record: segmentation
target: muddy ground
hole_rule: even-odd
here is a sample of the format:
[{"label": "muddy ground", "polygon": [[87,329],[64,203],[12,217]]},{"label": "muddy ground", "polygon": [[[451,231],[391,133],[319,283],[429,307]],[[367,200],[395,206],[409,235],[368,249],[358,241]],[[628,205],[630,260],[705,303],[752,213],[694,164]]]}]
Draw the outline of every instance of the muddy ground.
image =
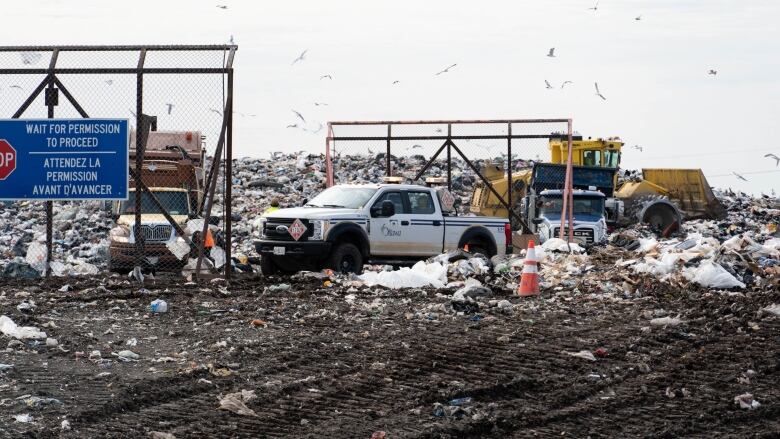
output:
[{"label": "muddy ground", "polygon": [[[780,319],[760,309],[780,300],[779,291],[728,294],[696,289],[684,291],[645,278],[633,298],[595,292],[546,291],[541,298],[522,299],[502,290],[459,313],[452,311],[451,290],[388,290],[377,288],[356,288],[337,282],[333,288],[323,287],[322,280],[279,278],[238,281],[228,286],[212,283],[197,286],[178,280],[158,280],[141,287],[119,277],[68,282],[72,290],[60,293],[63,280],[49,285],[2,283],[0,312],[20,324],[37,326],[59,342],[59,346],[0,337],[0,362],[14,366],[0,375],[0,437],[147,437],[153,430],[183,437],[369,438],[375,431],[385,431],[390,438],[489,437],[777,437],[780,427]],[[257,416],[243,416],[218,408],[221,395],[253,389],[258,397],[246,404]],[[754,410],[740,409],[733,398],[749,391],[762,406]],[[678,326],[651,326],[650,318],[677,315],[685,322]],[[167,300],[170,308],[166,314],[150,314],[148,304],[157,297]],[[600,347],[607,352],[594,361],[569,355],[584,350],[594,352]],[[141,357],[125,363],[112,354],[129,348]],[[32,299],[38,307],[24,313],[16,308],[23,299]],[[14,421],[18,414],[31,414],[32,423]],[[261,319],[266,325],[250,326],[252,319]],[[29,397],[55,398],[34,403]],[[472,398],[458,406],[452,399]],[[287,282],[290,290],[272,290]],[[66,419],[71,429],[60,428]]]}]

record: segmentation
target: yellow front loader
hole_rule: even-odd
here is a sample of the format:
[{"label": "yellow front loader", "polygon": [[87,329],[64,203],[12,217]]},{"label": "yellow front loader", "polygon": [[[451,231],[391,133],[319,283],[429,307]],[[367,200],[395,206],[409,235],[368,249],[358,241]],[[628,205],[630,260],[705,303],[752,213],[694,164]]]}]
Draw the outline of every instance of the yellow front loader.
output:
[{"label": "yellow front loader", "polygon": [[[578,136],[572,141],[572,161],[574,166],[594,166],[614,169],[614,197],[619,203],[611,206],[623,205],[621,210],[613,206],[614,212],[608,212],[607,216],[612,222],[625,225],[637,222],[645,222],[662,232],[667,233],[678,227],[683,219],[704,218],[722,218],[725,214],[725,208],[715,197],[701,169],[643,169],[641,177],[637,176],[617,179],[623,143],[619,138],[595,139],[584,139]],[[508,212],[492,192],[480,183],[475,188],[470,211],[479,215],[506,216]],[[512,195],[511,206],[519,206],[531,178],[531,168],[517,171],[512,174]],[[498,166],[492,164],[485,167],[485,175],[499,194],[506,200],[508,192],[508,183],[505,171]],[[568,142],[565,136],[551,138],[549,143],[551,163],[565,164],[568,156]]]}]

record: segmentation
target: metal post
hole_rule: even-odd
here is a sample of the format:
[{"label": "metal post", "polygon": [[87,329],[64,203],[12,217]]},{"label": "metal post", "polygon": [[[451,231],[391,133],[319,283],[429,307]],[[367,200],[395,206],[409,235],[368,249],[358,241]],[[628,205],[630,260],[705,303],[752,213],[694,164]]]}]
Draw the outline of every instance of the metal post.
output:
[{"label": "metal post", "polygon": [[448,190],[451,191],[452,189],[452,184],[451,172],[452,168],[451,153],[451,148],[450,143],[452,143],[451,137],[452,135],[452,125],[448,123],[448,131],[447,154],[447,176]]},{"label": "metal post", "polygon": [[224,177],[226,182],[225,191],[225,220],[226,224],[225,235],[225,256],[226,260],[225,271],[225,279],[230,281],[232,263],[231,262],[232,214],[232,141],[233,103],[233,70],[231,69],[228,74],[228,97],[229,109],[226,132],[226,153]]},{"label": "metal post", "polygon": [[[45,96],[45,102],[47,106],[47,115],[48,119],[54,119],[54,107],[58,104],[57,91],[55,84],[53,71],[56,65],[59,52],[58,50],[53,50],[51,58],[49,68],[48,84]],[[46,250],[45,277],[48,279],[51,275],[51,262],[53,255],[53,201],[46,201]]]},{"label": "metal post", "polygon": [[[567,242],[573,241],[573,178],[572,155],[572,120],[568,118],[568,145],[567,162],[563,193],[562,196],[562,207],[560,229],[559,234],[559,238],[563,240],[567,235]],[[565,226],[568,222],[568,232],[565,231]]]},{"label": "metal post", "polygon": [[573,218],[573,175],[572,152],[572,119],[570,118],[567,123],[568,135],[568,160],[567,169],[569,176],[568,188],[569,198],[568,206],[569,204],[568,220],[569,224],[568,237],[568,242],[573,242],[573,236],[574,223]]},{"label": "metal post", "polygon": [[333,168],[332,157],[330,147],[330,143],[333,136],[332,124],[329,121],[328,126],[326,141],[326,150],[325,154],[326,164],[326,187],[331,187],[334,183]]},{"label": "metal post", "polygon": [[[137,87],[136,94],[136,133],[135,156],[135,171],[136,175],[140,180],[142,176],[143,158],[146,138],[142,139],[144,132],[148,132],[147,127],[143,126],[144,122],[143,111],[143,69],[145,61],[146,49],[140,51],[137,69],[136,83]],[[141,231],[141,224],[142,206],[141,199],[143,194],[139,189],[140,185],[136,184],[134,209],[135,215],[133,230],[135,242],[136,258],[136,265],[141,266],[144,253],[144,240]]]},{"label": "metal post", "polygon": [[386,156],[386,174],[388,177],[392,176],[391,159],[390,157],[391,153],[391,129],[392,125],[388,123],[387,128],[387,133]]},{"label": "metal post", "polygon": [[[507,189],[508,203],[510,206],[514,206],[512,195],[512,190],[513,186],[512,175],[513,168],[512,163],[512,126],[511,122],[508,123],[507,152],[507,170],[506,168],[508,186]],[[510,232],[512,227],[511,224],[511,213],[507,212],[507,219],[509,220],[510,228]]]}]

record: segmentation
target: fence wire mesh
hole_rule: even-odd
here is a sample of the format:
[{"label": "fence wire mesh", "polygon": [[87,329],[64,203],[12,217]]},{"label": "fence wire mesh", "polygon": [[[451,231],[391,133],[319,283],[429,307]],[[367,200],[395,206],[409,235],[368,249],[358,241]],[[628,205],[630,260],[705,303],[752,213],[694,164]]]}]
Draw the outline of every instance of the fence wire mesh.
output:
[{"label": "fence wire mesh", "polygon": [[[455,197],[459,215],[475,214],[510,217],[515,231],[523,227],[518,210],[523,191],[500,181],[508,173],[529,171],[534,162],[551,162],[551,140],[561,139],[565,142],[570,132],[570,119],[535,120],[352,122],[330,122],[326,151],[329,185],[362,182],[382,183],[388,176],[399,177],[405,183],[447,185]],[[561,169],[560,184],[562,188],[565,178],[565,168]],[[488,197],[484,200],[474,199],[481,196]]]},{"label": "fence wire mesh", "polygon": [[[51,254],[49,266],[51,276],[65,276],[113,271],[126,274],[138,267],[144,272],[193,274],[200,252],[204,253],[202,273],[225,274],[230,260],[230,201],[226,194],[225,160],[230,158],[230,141],[232,97],[232,59],[236,46],[167,46],[125,47],[0,47],[0,118],[39,119],[113,118],[128,119],[131,132],[129,163],[130,184],[127,201],[52,201],[51,236],[47,234],[47,202],[33,199],[0,201],[0,276],[32,278],[47,274],[47,251]],[[136,136],[148,130],[148,137],[141,134],[142,144],[147,141],[141,162],[136,164]],[[45,99],[45,91],[35,94],[41,87],[56,88],[58,97],[55,105]],[[208,202],[211,186],[214,190],[213,202]]]}]

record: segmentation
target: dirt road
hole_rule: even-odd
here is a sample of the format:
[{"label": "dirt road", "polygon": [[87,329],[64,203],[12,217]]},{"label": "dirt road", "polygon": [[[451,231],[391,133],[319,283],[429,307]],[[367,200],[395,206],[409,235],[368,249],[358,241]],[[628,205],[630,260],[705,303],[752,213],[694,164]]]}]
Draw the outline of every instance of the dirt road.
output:
[{"label": "dirt road", "polygon": [[[13,437],[145,437],[154,430],[184,437],[369,438],[375,431],[387,431],[387,438],[490,437],[777,437],[780,427],[780,318],[760,310],[780,300],[780,292],[737,294],[709,293],[703,290],[677,291],[646,279],[640,297],[624,298],[603,294],[548,292],[540,299],[524,299],[498,291],[465,313],[453,312],[448,291],[418,290],[397,291],[351,287],[342,283],[326,289],[318,279],[277,279],[197,286],[169,280],[146,285],[147,292],[119,278],[72,282],[70,292],[58,292],[62,284],[41,287],[30,284],[3,284],[0,311],[19,324],[36,326],[60,342],[58,347],[0,337],[0,362],[14,365],[0,374],[0,435]],[[218,408],[221,395],[253,389],[258,397],[246,404],[257,416],[243,416]],[[755,410],[740,409],[733,398],[749,391],[761,405]],[[157,297],[168,301],[169,313],[150,314],[148,304]],[[678,315],[683,324],[663,327],[650,324],[652,318]],[[141,356],[137,361],[121,361],[115,354],[128,349]],[[24,313],[16,307],[23,299],[34,300],[35,308]],[[13,415],[30,414],[32,422],[15,422]],[[595,353],[595,361],[570,354],[581,352]],[[65,419],[71,429],[61,429]]]}]

